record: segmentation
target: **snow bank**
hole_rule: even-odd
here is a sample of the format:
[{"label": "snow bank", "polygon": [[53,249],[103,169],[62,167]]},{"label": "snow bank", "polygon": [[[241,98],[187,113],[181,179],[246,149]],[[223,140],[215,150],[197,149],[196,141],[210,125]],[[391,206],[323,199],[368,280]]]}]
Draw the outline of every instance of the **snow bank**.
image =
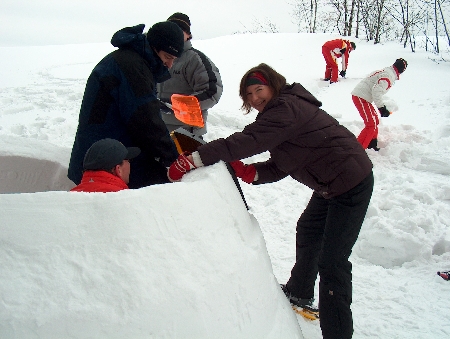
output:
[{"label": "snow bank", "polygon": [[[0,273],[0,332],[3,338],[157,338],[303,338],[297,320],[275,278],[262,234],[257,222],[246,210],[232,180],[222,163],[190,173],[184,182],[111,193],[85,193],[51,192],[15,194],[0,194],[0,210],[2,229],[0,236],[0,255],[2,262]],[[205,209],[205,198],[209,203],[214,209]]]}]

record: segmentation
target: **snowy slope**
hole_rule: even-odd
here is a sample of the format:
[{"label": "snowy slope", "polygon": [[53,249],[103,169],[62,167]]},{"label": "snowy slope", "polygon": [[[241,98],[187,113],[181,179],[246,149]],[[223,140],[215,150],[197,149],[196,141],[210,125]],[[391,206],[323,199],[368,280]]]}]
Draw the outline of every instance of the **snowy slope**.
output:
[{"label": "snowy slope", "polygon": [[[358,48],[351,54],[346,80],[331,86],[322,81],[324,64],[320,49],[323,42],[335,37],[325,34],[256,34],[226,36],[214,39],[193,41],[193,45],[207,54],[220,69],[224,84],[224,93],[219,103],[210,112],[207,140],[228,136],[254,120],[255,112],[244,116],[239,109],[238,84],[245,71],[261,62],[267,63],[285,76],[289,82],[300,82],[323,102],[323,108],[357,135],[362,128],[363,123],[351,101],[350,92],[360,79],[372,71],[389,65],[400,56],[409,62],[408,68],[388,94],[390,104],[397,109],[391,117],[382,119],[379,128],[380,152],[367,151],[374,164],[375,189],[366,219],[352,256],[354,289],[352,309],[354,314],[355,338],[447,338],[450,334],[448,296],[450,292],[450,284],[436,275],[436,271],[450,269],[450,91],[450,63],[423,51],[412,53],[395,42],[377,45],[355,39]],[[54,163],[64,165],[64,159],[68,159],[77,124],[78,113],[87,77],[94,66],[112,48],[106,44],[0,48],[0,181],[8,180],[15,170],[3,170],[6,157],[34,153],[24,165],[29,173],[39,170],[33,166],[54,155]],[[226,271],[235,267],[236,253],[255,263],[261,261],[261,267],[236,283],[226,282],[239,297],[249,300],[252,311],[257,307],[250,287],[258,276],[268,281],[263,299],[275,309],[287,307],[276,285],[287,280],[295,258],[295,223],[312,194],[309,189],[291,179],[287,178],[277,183],[255,187],[241,183],[252,214],[257,219],[266,244],[246,249],[248,243],[238,244],[230,234],[223,242],[230,254],[223,263],[221,256],[218,269]],[[209,216],[222,215],[221,209],[234,202],[226,197],[209,198],[219,193],[209,185],[216,182],[210,176],[222,176],[220,166],[192,173],[183,183],[156,189],[162,192],[176,190],[181,200],[190,202],[183,208],[174,208],[164,192],[163,202],[170,206],[170,213],[175,220],[199,218],[198,206]],[[71,198],[70,193],[54,192],[0,196],[23,208],[0,214],[0,228],[9,225],[11,234],[18,239],[9,220],[16,220],[32,226],[22,228],[22,232],[32,234],[48,224],[50,217],[44,222],[22,211],[41,202],[62,201],[60,208],[69,210],[69,200],[76,199],[81,212],[89,210],[93,200],[106,201],[117,209],[122,205],[115,194],[85,198],[86,207],[81,198]],[[215,219],[212,230],[199,223],[191,225],[204,231],[195,234],[198,238],[186,238],[187,246],[210,241],[214,230],[237,227]],[[146,188],[138,192],[120,193],[133,201],[133,206],[139,215],[147,216],[147,194],[153,188]],[[299,320],[304,338],[320,338],[320,330],[318,324]],[[161,327],[169,331],[184,321],[174,313],[160,322]],[[244,308],[236,307],[232,318],[226,318],[225,322],[245,322],[249,317]],[[205,255],[186,259],[193,260],[199,265],[210,264],[219,257]],[[20,262],[29,263],[43,263],[44,259],[29,254],[24,250]],[[103,232],[89,233],[92,242],[101,241],[109,229],[118,229],[108,224]],[[86,305],[86,312],[96,313],[99,319],[108,315],[93,303]],[[242,328],[224,330],[224,336],[235,337],[246,333]],[[64,218],[66,226],[76,229],[77,217]],[[266,247],[276,281],[271,278],[271,271],[263,257]],[[23,311],[22,316],[31,318],[37,314],[31,307]],[[196,314],[198,303],[192,302],[184,311]],[[21,278],[26,282],[31,273],[24,264]],[[129,286],[129,298],[135,300],[140,292]],[[16,315],[7,312],[3,302],[0,311],[8,320]],[[268,158],[266,153],[244,160],[250,162]],[[73,263],[83,267],[92,263],[77,258]],[[175,261],[174,253],[167,251],[163,254],[166,260]],[[253,227],[245,213],[243,229]],[[123,304],[125,312],[134,312],[133,304]],[[7,242],[1,241],[0,249],[3,253],[8,252]],[[128,286],[128,281],[115,274],[118,283]],[[125,247],[116,249],[116,254],[129,255]],[[98,286],[80,285],[82,293]],[[57,317],[67,311],[55,304]],[[137,220],[131,212],[123,212],[126,219]],[[2,285],[0,295],[5,299],[7,285]],[[223,289],[214,287],[212,294],[221,295]],[[200,312],[208,320],[211,316],[203,307]],[[139,276],[139,266],[131,265],[135,275]],[[40,191],[32,184],[28,184],[29,191]],[[133,323],[129,328],[138,331],[139,324]],[[28,245],[38,249],[42,244],[36,243]],[[67,244],[71,241],[63,236],[61,242]],[[188,289],[193,281],[187,279],[185,283]],[[49,285],[45,293],[55,293]],[[180,286],[168,280],[168,286]]]}]

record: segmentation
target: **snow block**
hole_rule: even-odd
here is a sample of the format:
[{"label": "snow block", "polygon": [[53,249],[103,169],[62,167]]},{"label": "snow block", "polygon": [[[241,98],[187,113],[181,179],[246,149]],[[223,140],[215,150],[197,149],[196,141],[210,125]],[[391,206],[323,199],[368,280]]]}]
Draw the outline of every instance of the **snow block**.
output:
[{"label": "snow block", "polygon": [[11,136],[0,136],[0,141],[1,145],[0,152],[0,193],[29,193],[51,191],[67,191],[76,185],[67,178],[67,168],[71,150],[66,148],[59,147],[45,141],[28,138],[23,138]]},{"label": "snow block", "polygon": [[45,192],[38,193],[0,194],[0,255],[2,259],[0,273],[0,331],[2,338],[121,338],[303,338],[295,315],[275,279],[263,236],[256,220],[247,211],[224,164],[218,164],[193,171],[181,182],[113,193]]}]

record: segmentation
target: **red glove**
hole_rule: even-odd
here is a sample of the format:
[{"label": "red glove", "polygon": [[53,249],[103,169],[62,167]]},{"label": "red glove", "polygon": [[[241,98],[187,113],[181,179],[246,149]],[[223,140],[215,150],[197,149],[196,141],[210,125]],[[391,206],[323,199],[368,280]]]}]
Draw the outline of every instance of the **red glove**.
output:
[{"label": "red glove", "polygon": [[172,163],[168,169],[167,175],[170,181],[173,182],[181,180],[184,174],[193,169],[198,168],[186,157],[190,155],[189,151],[184,153],[180,154],[177,159]]},{"label": "red glove", "polygon": [[235,172],[237,177],[241,178],[244,182],[251,184],[254,180],[256,175],[256,170],[255,166],[251,164],[247,165],[240,161],[232,161],[234,162],[230,162],[230,164]]}]

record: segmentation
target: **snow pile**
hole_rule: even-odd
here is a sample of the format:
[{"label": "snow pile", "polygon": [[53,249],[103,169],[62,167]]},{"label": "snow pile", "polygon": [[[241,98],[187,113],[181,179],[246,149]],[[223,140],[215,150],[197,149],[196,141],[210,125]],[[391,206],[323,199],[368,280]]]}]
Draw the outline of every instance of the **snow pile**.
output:
[{"label": "snow pile", "polygon": [[[152,186],[144,189],[106,194],[97,193],[48,192],[29,194],[0,194],[0,214],[2,218],[2,231],[0,235],[2,266],[0,273],[0,332],[2,338],[144,338],[303,338],[296,318],[273,274],[272,267],[258,223],[247,211],[223,163],[195,171],[182,183]],[[215,209],[205,208],[204,199]]]}]

